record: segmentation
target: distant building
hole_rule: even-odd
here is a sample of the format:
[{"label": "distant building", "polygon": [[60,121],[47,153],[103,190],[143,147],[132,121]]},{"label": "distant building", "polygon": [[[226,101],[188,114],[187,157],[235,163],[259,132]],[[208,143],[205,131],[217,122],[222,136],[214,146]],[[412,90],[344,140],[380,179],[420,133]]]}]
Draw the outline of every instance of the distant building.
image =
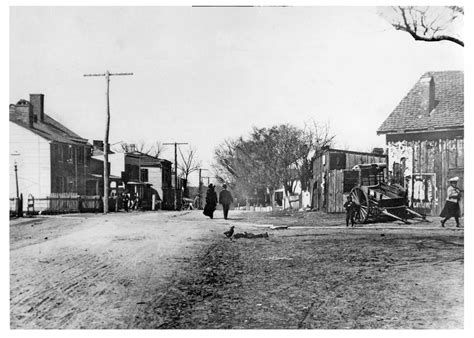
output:
[{"label": "distant building", "polygon": [[[101,140],[92,140],[92,153],[90,163],[88,167],[88,177],[86,181],[86,194],[90,196],[102,196],[103,198],[104,192],[104,142]],[[121,181],[121,177],[112,175],[110,173],[110,160],[108,161],[109,183],[109,188],[113,188],[117,186]],[[115,191],[109,189],[109,196]],[[109,155],[115,153],[110,150],[109,146]]]},{"label": "distant building", "polygon": [[333,213],[334,212],[343,212],[344,197],[350,192],[353,187],[353,180],[346,178],[346,173],[359,164],[382,163],[386,163],[387,157],[381,148],[374,148],[373,152],[361,152],[335,149],[327,147],[318,155],[314,157],[312,161],[312,179],[310,185],[312,193],[312,209]]},{"label": "distant building", "polygon": [[30,94],[30,101],[22,99],[15,104],[11,104],[9,108],[10,154],[10,197],[16,196],[15,175],[13,168],[15,161],[18,166],[18,180],[19,192],[23,194],[25,204],[29,193],[36,198],[43,198],[55,194],[68,193],[82,195],[86,194],[86,182],[88,175],[88,168],[91,158],[91,144],[86,140],[44,113],[44,94]]},{"label": "distant building", "polygon": [[121,178],[121,182],[123,182],[123,189],[127,189],[131,193],[136,193],[145,204],[151,204],[152,196],[154,193],[159,201],[160,200],[164,209],[172,209],[174,205],[174,197],[172,189],[172,183],[171,162],[167,160],[158,158],[136,151],[118,152],[109,155],[109,160],[111,165],[110,172],[112,176]]},{"label": "distant building", "polygon": [[428,214],[435,215],[439,214],[446,198],[446,191],[449,178],[455,176],[461,177],[458,185],[462,190],[464,182],[464,75],[462,71],[441,71],[439,72],[428,72],[423,75],[383,123],[377,131],[378,135],[386,135],[386,141],[388,148],[388,167],[394,182],[402,185],[408,189],[408,195],[410,206],[419,211]]}]

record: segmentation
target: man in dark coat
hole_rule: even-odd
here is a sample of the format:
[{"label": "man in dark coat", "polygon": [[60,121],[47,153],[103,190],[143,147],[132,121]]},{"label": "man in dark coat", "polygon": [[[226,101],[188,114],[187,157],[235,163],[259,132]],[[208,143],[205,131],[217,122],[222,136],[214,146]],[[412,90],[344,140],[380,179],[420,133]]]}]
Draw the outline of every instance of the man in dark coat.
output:
[{"label": "man in dark coat", "polygon": [[223,184],[223,190],[220,192],[219,197],[219,203],[222,204],[223,207],[224,219],[227,219],[228,217],[228,213],[230,205],[233,201],[233,198],[230,192],[230,191],[227,190],[227,185],[225,184]]},{"label": "man in dark coat", "polygon": [[124,193],[122,195],[122,205],[125,211],[128,212],[129,210],[129,198],[128,191],[124,191]]},{"label": "man in dark coat", "polygon": [[206,196],[206,204],[204,208],[203,214],[213,219],[213,212],[215,211],[217,203],[217,195],[214,188],[213,184],[210,184],[207,191]]}]

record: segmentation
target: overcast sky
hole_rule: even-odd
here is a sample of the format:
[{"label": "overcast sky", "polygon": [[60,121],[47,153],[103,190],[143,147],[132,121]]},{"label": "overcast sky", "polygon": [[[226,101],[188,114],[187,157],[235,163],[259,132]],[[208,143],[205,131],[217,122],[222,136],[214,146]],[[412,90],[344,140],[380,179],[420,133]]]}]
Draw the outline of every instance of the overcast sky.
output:
[{"label": "overcast sky", "polygon": [[[102,139],[104,135],[105,113],[105,78],[84,78],[84,73],[133,72],[133,76],[111,78],[111,125],[110,142],[187,142],[196,147],[204,168],[209,168],[214,148],[226,138],[248,134],[253,126],[263,127],[288,122],[301,126],[312,119],[320,123],[329,123],[332,133],[336,134],[336,147],[369,152],[374,147],[384,147],[385,139],[376,135],[376,130],[423,73],[438,70],[463,70],[463,48],[450,42],[432,43],[415,42],[408,34],[395,31],[370,7],[307,7],[211,8],[171,7],[64,7],[15,7],[10,9],[10,102],[15,103],[22,98],[28,99],[30,93],[45,93],[45,112],[86,139]],[[172,159],[173,153],[171,147],[162,157]]]}]

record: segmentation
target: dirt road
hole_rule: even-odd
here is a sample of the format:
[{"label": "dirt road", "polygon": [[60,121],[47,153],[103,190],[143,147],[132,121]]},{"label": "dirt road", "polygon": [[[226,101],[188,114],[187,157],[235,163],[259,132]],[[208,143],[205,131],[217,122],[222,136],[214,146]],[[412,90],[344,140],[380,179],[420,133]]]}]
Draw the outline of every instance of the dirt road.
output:
[{"label": "dirt road", "polygon": [[161,288],[181,273],[180,266],[186,266],[199,249],[225,230],[225,222],[217,220],[211,223],[203,217],[191,215],[185,212],[140,213],[99,215],[74,215],[32,219],[13,222],[10,228],[11,328],[118,328],[136,328],[144,325],[140,318],[141,308],[147,305],[151,298],[162,292]]},{"label": "dirt road", "polygon": [[[234,212],[230,221],[205,219],[199,211],[177,213],[171,212],[95,215],[76,215],[16,221],[10,225],[11,299],[11,328],[118,328],[317,328],[321,329],[426,328],[463,328],[464,231],[452,228],[442,229],[436,224],[418,223],[408,226],[394,223],[366,225],[349,230],[341,225],[341,216],[325,216],[314,213],[280,214],[244,213],[238,215]],[[232,223],[239,232],[270,233],[268,238],[228,240],[222,234]],[[293,225],[287,230],[270,230],[268,225]]]}]

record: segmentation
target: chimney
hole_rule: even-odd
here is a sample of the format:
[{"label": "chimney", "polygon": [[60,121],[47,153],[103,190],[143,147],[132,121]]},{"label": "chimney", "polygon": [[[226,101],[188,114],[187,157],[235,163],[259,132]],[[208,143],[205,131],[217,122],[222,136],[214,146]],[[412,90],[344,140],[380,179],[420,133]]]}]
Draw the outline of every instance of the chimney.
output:
[{"label": "chimney", "polygon": [[33,113],[37,121],[43,123],[44,121],[44,94],[30,94],[30,102],[33,107]]},{"label": "chimney", "polygon": [[435,85],[434,80],[432,76],[424,77],[420,80],[421,90],[420,88],[421,100],[421,106],[423,114],[428,115],[431,113],[435,106]]},{"label": "chimney", "polygon": [[384,149],[382,148],[377,147],[373,148],[372,152],[373,154],[382,155],[384,154]]},{"label": "chimney", "polygon": [[104,142],[101,140],[93,140],[93,147],[99,150],[103,151],[104,147]]},{"label": "chimney", "polygon": [[34,119],[33,107],[32,106],[27,100],[22,99],[20,100],[19,100],[15,106],[15,119],[21,120],[22,121],[27,124],[31,128],[33,127]]}]

